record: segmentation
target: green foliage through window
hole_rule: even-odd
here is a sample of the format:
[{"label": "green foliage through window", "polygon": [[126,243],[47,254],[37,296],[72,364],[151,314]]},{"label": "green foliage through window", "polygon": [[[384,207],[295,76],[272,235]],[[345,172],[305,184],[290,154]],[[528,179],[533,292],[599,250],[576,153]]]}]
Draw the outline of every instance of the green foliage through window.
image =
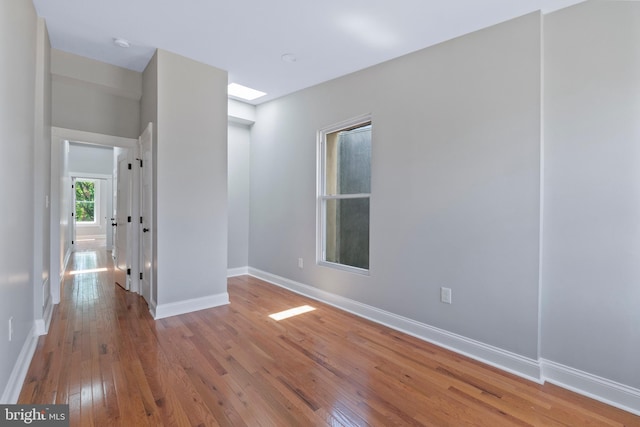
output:
[{"label": "green foliage through window", "polygon": [[77,222],[95,222],[95,181],[85,180],[76,180],[75,187],[75,192],[76,204],[75,209]]}]

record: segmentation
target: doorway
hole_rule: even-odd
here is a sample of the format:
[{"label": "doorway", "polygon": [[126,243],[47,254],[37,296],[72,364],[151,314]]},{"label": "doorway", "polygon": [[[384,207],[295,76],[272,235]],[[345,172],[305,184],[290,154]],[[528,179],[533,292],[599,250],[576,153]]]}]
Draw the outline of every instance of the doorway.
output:
[{"label": "doorway", "polygon": [[[51,253],[50,266],[52,283],[51,287],[52,303],[57,304],[60,300],[60,285],[72,252],[79,247],[80,243],[87,243],[93,238],[80,236],[102,236],[104,231],[105,246],[103,250],[113,250],[115,246],[111,227],[115,204],[112,197],[117,193],[117,171],[116,152],[123,152],[128,166],[134,163],[138,153],[138,140],[54,127],[52,131],[51,198]],[[127,276],[137,278],[139,274],[138,239],[137,233],[133,230],[127,234],[126,272]],[[101,171],[81,169],[73,164],[89,152],[100,153],[109,160]],[[134,168],[130,177],[131,195],[131,204],[126,209],[126,217],[129,221],[139,213],[138,189],[139,172]],[[129,290],[139,293],[139,280],[130,280]],[[83,221],[76,222],[76,211],[81,211]],[[79,181],[82,187],[77,194],[75,186]],[[85,206],[76,205],[76,196],[80,196],[80,204]],[[97,223],[97,214],[101,223],[99,229]],[[88,234],[93,232],[100,229],[100,234]],[[96,191],[100,191],[100,196],[96,198]],[[125,234],[127,227],[122,227]],[[93,220],[91,212],[93,206]],[[88,239],[84,242],[77,241]]]}]

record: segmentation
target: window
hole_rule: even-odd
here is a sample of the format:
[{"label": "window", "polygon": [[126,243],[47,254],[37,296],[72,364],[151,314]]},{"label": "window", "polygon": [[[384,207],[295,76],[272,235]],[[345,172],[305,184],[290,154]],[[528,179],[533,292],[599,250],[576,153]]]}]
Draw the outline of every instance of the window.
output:
[{"label": "window", "polygon": [[369,231],[371,180],[371,141],[372,127],[370,117],[366,116],[319,131],[319,158],[318,241],[319,263],[334,266],[356,272],[367,273],[369,268]]},{"label": "window", "polygon": [[76,179],[75,184],[75,209],[76,221],[80,223],[96,223],[96,191],[97,189],[96,180],[88,179]]}]

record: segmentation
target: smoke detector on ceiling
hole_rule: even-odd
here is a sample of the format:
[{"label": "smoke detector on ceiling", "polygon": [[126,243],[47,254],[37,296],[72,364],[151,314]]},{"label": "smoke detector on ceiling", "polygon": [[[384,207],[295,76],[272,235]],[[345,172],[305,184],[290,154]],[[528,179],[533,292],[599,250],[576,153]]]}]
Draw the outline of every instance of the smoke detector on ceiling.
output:
[{"label": "smoke detector on ceiling", "polygon": [[124,39],[120,38],[114,38],[113,43],[117,46],[123,48],[128,48],[131,46],[130,42]]},{"label": "smoke detector on ceiling", "polygon": [[285,62],[292,63],[296,62],[297,60],[297,58],[295,54],[291,53],[286,53],[281,56],[281,60]]}]

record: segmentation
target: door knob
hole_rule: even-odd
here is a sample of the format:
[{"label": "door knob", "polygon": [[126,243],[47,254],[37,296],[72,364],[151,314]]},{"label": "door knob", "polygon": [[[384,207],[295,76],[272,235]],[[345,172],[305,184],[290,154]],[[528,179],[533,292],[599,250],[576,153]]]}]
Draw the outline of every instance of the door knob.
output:
[{"label": "door knob", "polygon": [[117,227],[117,223],[113,223],[111,224],[113,227]]},{"label": "door knob", "polygon": [[148,228],[143,228],[143,232],[145,232],[145,233],[151,230]]}]

